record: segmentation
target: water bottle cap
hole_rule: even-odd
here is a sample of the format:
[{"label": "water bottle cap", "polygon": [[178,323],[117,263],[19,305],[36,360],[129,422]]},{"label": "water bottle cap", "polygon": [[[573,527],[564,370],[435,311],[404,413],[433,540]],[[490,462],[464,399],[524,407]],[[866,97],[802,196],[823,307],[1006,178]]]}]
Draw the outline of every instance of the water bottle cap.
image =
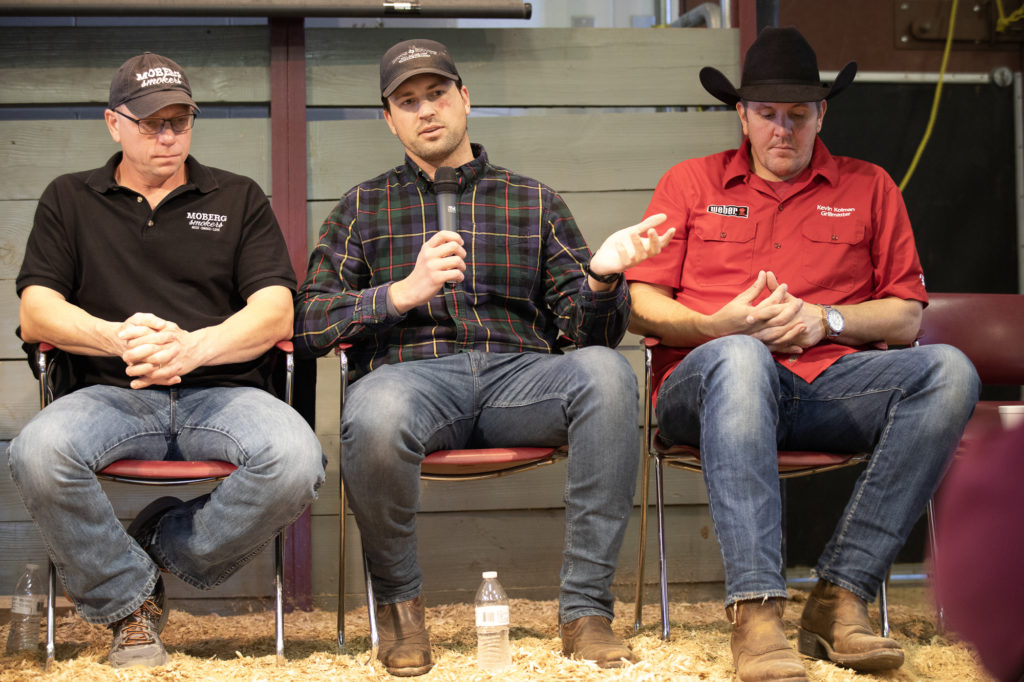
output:
[{"label": "water bottle cap", "polygon": [[34,570],[38,568],[38,564],[32,563],[27,563],[26,566],[29,570]]},{"label": "water bottle cap", "polygon": [[482,573],[482,578],[485,579],[493,579],[497,578],[497,572],[495,571],[486,571]]}]

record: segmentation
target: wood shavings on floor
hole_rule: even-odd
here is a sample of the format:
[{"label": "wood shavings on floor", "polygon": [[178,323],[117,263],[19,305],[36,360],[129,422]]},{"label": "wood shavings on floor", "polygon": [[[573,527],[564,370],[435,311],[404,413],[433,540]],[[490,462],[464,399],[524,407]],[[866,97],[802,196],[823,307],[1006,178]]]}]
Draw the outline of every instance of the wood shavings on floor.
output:
[{"label": "wood shavings on floor", "polygon": [[[73,614],[57,620],[57,660],[48,674],[42,670],[42,655],[0,656],[0,680],[14,682],[44,680],[84,682],[115,680],[213,680],[258,682],[284,680],[394,680],[378,662],[369,662],[369,634],[365,607],[346,613],[347,653],[337,653],[335,611],[296,612],[285,615],[286,663],[278,667],[274,654],[273,617],[270,611],[237,616],[193,615],[173,610],[163,636],[171,661],[160,668],[112,670],[105,661],[112,637],[106,627],[89,625]],[[427,616],[435,664],[431,672],[419,678],[422,682],[506,680],[512,682],[531,680],[560,681],[598,680],[647,682],[734,679],[728,638],[731,631],[720,602],[670,604],[671,639],[664,643],[660,638],[660,617],[657,604],[643,607],[644,626],[638,634],[632,633],[633,605],[619,602],[613,627],[641,659],[638,664],[619,670],[602,670],[591,664],[563,658],[556,627],[557,601],[511,600],[513,668],[494,677],[476,668],[473,606],[469,604],[428,605]],[[990,682],[971,648],[937,631],[934,611],[924,587],[904,587],[890,591],[890,615],[894,636],[906,650],[906,662],[902,668],[882,676],[862,675],[819,661],[804,659],[809,679],[815,682],[849,682],[937,680],[963,682]],[[791,643],[795,646],[796,627],[807,592],[792,589],[784,620]],[[6,641],[8,625],[0,627],[0,641]]]}]

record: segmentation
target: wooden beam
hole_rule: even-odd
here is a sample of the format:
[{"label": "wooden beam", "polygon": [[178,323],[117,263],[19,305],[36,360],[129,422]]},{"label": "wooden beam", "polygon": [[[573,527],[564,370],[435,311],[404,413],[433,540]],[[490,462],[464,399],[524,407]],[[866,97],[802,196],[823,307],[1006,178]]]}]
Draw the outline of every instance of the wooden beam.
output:
[{"label": "wooden beam", "polygon": [[[303,18],[270,18],[271,147],[272,205],[282,229],[297,279],[302,282],[307,257],[306,152],[305,32]],[[286,531],[285,586],[286,602],[290,608],[312,610],[312,561],[310,516],[308,510]],[[306,383],[306,390],[313,392],[315,388]]]},{"label": "wooden beam", "polygon": [[283,230],[297,278],[301,281],[305,273],[307,256],[306,231],[306,92],[305,37],[303,18],[270,19],[270,44],[272,201],[275,212]]}]

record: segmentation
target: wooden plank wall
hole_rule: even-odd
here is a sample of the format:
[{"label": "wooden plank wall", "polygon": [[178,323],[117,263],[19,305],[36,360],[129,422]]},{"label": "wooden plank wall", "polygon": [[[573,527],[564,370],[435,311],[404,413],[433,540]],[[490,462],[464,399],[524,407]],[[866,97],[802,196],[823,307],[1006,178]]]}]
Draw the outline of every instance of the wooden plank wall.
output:
[{"label": "wooden plank wall", "polygon": [[[310,240],[343,190],[402,161],[402,149],[379,117],[378,60],[390,44],[415,35],[442,40],[453,50],[475,109],[469,136],[486,146],[493,162],[536,177],[562,193],[591,244],[638,220],[660,175],[677,161],[736,145],[740,132],[733,113],[700,109],[717,103],[698,85],[697,70],[712,63],[735,79],[739,71],[737,31],[596,29],[455,29],[411,31],[407,29],[310,29],[306,30]],[[41,541],[24,510],[7,472],[7,443],[38,408],[37,391],[13,333],[18,318],[14,283],[38,195],[59,173],[99,166],[116,150],[99,117],[65,118],[57,107],[104,106],[111,72],[126,58],[146,49],[173,57],[187,69],[199,106],[266,105],[269,100],[269,44],[266,26],[113,29],[97,28],[2,28],[0,36],[0,107],[54,107],[54,116],[0,122],[0,381],[0,594],[9,594],[22,563],[44,558]],[[564,464],[517,476],[472,484],[424,482],[420,522],[420,549],[429,601],[471,598],[480,570],[501,566],[505,586],[515,595],[549,598],[556,596],[561,556]],[[667,478],[671,581],[677,591],[716,588],[723,576],[700,477],[671,471]],[[336,599],[338,504],[338,368],[331,355],[318,361],[317,431],[329,458],[328,480],[313,508],[314,592],[318,602],[332,608]],[[194,132],[193,151],[205,163],[248,174],[270,192],[269,119],[201,117]],[[269,595],[270,555],[266,553],[213,593],[199,594],[177,583],[170,586],[172,598],[207,599],[225,609],[229,599]],[[622,597],[632,598],[639,508],[623,548],[615,587]],[[123,519],[131,519],[152,493],[129,486],[112,485],[107,489]],[[358,534],[349,516],[348,563],[349,607],[359,602]],[[635,336],[619,347],[640,373],[643,361]],[[649,585],[657,578],[652,529],[645,572]],[[357,115],[335,115],[338,109],[361,109]]]}]

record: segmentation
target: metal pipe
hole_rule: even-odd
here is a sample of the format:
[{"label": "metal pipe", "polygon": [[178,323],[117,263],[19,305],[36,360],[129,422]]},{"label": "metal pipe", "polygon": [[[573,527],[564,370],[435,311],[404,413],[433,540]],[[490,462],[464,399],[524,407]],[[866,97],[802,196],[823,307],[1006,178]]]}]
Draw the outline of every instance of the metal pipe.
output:
[{"label": "metal pipe", "polygon": [[721,20],[723,13],[718,4],[711,2],[706,2],[682,14],[668,26],[679,28],[698,27],[717,28],[722,28]]},{"label": "metal pipe", "polygon": [[[859,71],[856,76],[856,82],[890,83],[936,83],[939,76],[938,72],[896,72],[874,71]],[[969,72],[957,73],[946,72],[943,76],[943,81],[947,83],[968,84],[989,84],[993,82],[992,72],[976,73]],[[831,82],[838,75],[838,71],[821,71],[820,76],[823,82]]]},{"label": "metal pipe", "polygon": [[37,16],[216,16],[301,17],[468,18],[497,18],[530,19],[532,14],[532,4],[521,0],[236,0],[164,0],[152,3],[140,3],[135,0],[37,0],[27,3],[22,0],[0,0],[0,15]]}]

